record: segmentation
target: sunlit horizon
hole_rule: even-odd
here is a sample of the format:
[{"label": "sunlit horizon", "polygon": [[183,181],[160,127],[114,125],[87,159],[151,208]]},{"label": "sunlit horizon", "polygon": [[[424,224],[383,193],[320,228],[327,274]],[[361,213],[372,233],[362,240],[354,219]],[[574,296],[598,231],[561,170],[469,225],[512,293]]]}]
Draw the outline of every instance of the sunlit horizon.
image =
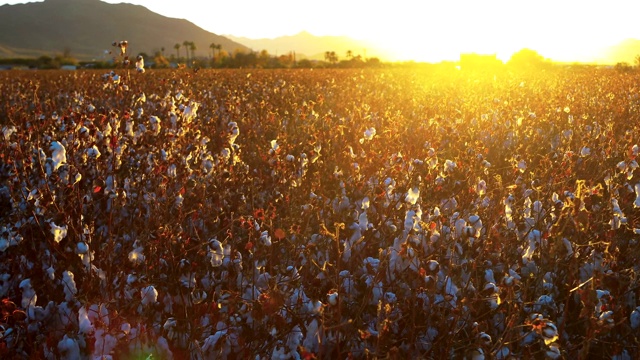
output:
[{"label": "sunlit horizon", "polygon": [[[559,2],[550,0],[530,1],[489,0],[481,1],[460,0],[456,1],[432,1],[418,5],[414,1],[398,0],[391,3],[381,2],[373,3],[361,0],[349,1],[327,0],[312,7],[293,0],[216,2],[212,11],[202,11],[201,3],[194,0],[175,2],[144,0],[106,0],[107,3],[131,3],[141,5],[164,16],[187,19],[202,28],[215,34],[258,39],[292,35],[305,31],[317,36],[345,36],[373,44],[391,61],[421,61],[434,62],[458,59],[461,53],[495,54],[500,60],[507,61],[513,53],[524,48],[533,49],[546,58],[560,62],[596,62],[604,58],[603,50],[627,39],[640,39],[640,29],[636,25],[635,15],[640,12],[640,3],[619,0],[585,2],[573,0]],[[34,1],[5,1],[0,4],[14,4]]]}]

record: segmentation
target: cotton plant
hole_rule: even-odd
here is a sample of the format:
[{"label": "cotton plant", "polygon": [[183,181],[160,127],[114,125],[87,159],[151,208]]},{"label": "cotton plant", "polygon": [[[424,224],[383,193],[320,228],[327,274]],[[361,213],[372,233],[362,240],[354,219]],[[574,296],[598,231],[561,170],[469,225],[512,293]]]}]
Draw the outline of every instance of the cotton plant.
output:
[{"label": "cotton plant", "polygon": [[138,55],[136,58],[135,68],[138,73],[145,73],[145,66],[144,59],[142,55]]}]

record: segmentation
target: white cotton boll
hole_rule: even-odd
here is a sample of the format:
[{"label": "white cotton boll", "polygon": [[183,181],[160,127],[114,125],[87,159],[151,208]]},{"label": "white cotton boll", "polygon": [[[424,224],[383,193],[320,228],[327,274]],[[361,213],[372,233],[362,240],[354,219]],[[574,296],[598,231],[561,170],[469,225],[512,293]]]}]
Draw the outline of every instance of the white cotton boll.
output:
[{"label": "white cotton boll", "polygon": [[322,338],[322,332],[320,331],[320,327],[317,318],[313,318],[306,326],[306,334],[305,338],[303,342],[303,347],[309,351],[309,352],[314,353],[318,351],[320,341],[325,341]]},{"label": "white cotton boll", "polygon": [[631,328],[635,330],[640,329],[640,306],[637,306],[632,312],[629,317],[630,323]]},{"label": "white cotton boll", "polygon": [[290,351],[296,351],[301,344],[302,341],[304,336],[299,325],[295,325],[288,335],[286,344]]},{"label": "white cotton boll", "polygon": [[634,208],[639,208],[640,206],[640,182],[634,185],[634,189],[636,194],[636,198],[634,202]]},{"label": "white cotton boll", "polygon": [[508,359],[510,354],[510,350],[508,347],[504,346],[497,350],[494,357],[497,360],[504,360]]},{"label": "white cotton boll", "polygon": [[615,166],[621,171],[625,171],[627,169],[627,165],[626,161],[621,161]]},{"label": "white cotton boll", "polygon": [[289,154],[285,157],[285,160],[289,162],[293,162],[295,159],[295,157],[293,155]]},{"label": "white cotton boll", "polygon": [[144,64],[144,60],[143,56],[139,55],[138,54],[135,65],[136,69],[139,73],[144,73],[145,71]]},{"label": "white cotton boll", "polygon": [[480,180],[477,185],[476,188],[477,195],[481,197],[485,195],[487,190],[487,185],[485,180]]},{"label": "white cotton boll", "polygon": [[447,173],[452,172],[456,169],[457,165],[456,163],[451,160],[446,159],[444,166],[444,172]]},{"label": "white cotton boll", "polygon": [[477,348],[475,349],[474,349],[469,352],[469,356],[467,356],[468,359],[473,360],[485,360],[485,356],[484,351],[482,348]]},{"label": "white cotton boll", "polygon": [[63,288],[65,295],[65,301],[70,301],[75,298],[75,296],[78,292],[74,278],[74,274],[70,271],[67,270],[62,273],[62,280]]},{"label": "white cotton boll", "polygon": [[159,358],[164,359],[173,359],[173,354],[171,350],[170,349],[167,339],[162,336],[160,336],[157,341],[156,348],[157,353],[158,351]]},{"label": "white cotton boll", "polygon": [[384,299],[386,303],[393,304],[397,302],[397,295],[392,292],[386,292],[384,295]]},{"label": "white cotton boll", "polygon": [[59,226],[52,222],[49,223],[49,224],[51,228],[50,231],[54,236],[54,240],[57,244],[58,243],[67,236],[67,225],[61,226]]},{"label": "white cotton boll", "polygon": [[366,129],[364,133],[364,139],[367,140],[372,140],[373,138],[376,134],[376,129],[372,127],[367,129]]},{"label": "white cotton boll", "polygon": [[260,239],[260,243],[268,247],[272,245],[271,238],[267,231],[263,231],[261,234]]},{"label": "white cotton boll", "polygon": [[177,167],[175,164],[171,164],[167,169],[167,175],[172,178],[176,178],[177,176]]},{"label": "white cotton boll", "polygon": [[154,304],[157,302],[158,292],[154,286],[153,285],[149,285],[149,286],[142,288],[140,292],[142,300],[141,299],[141,303],[144,307],[145,306],[149,304]]},{"label": "white cotton boll", "polygon": [[545,354],[549,359],[553,360],[561,358],[562,354],[560,350],[558,345],[554,343],[555,344],[550,344],[546,350],[545,349]]},{"label": "white cotton boll", "polygon": [[35,306],[37,301],[37,297],[36,293],[31,284],[30,279],[25,279],[20,282],[19,287],[22,292],[22,298],[21,302],[22,308],[28,309],[31,306]]},{"label": "white cotton boll", "polygon": [[105,330],[101,328],[96,330],[95,336],[94,351],[92,357],[93,359],[106,360],[111,360],[113,359],[112,355],[111,355],[117,345],[117,339],[112,335],[108,333],[105,334]]},{"label": "white cotton boll", "polygon": [[455,235],[456,239],[460,239],[464,233],[465,227],[467,226],[467,222],[463,219],[459,219],[455,221]]},{"label": "white cotton boll", "polygon": [[18,132],[15,126],[10,126],[12,127],[4,126],[2,130],[4,138],[6,141],[10,141],[11,135]]},{"label": "white cotton boll", "polygon": [[213,238],[209,240],[209,250],[210,262],[212,267],[218,267],[223,264],[224,254],[224,250],[221,242],[216,239],[217,238]]},{"label": "white cotton boll", "polygon": [[546,345],[548,345],[554,342],[558,339],[558,331],[556,325],[552,323],[547,321],[543,327],[542,328],[540,334],[542,337]]},{"label": "white cotton boll", "polygon": [[135,265],[143,264],[146,258],[144,254],[144,249],[138,240],[136,240],[133,245],[134,249],[128,254],[128,259]]},{"label": "white cotton boll", "polygon": [[586,157],[590,155],[591,153],[591,149],[585,146],[583,146],[580,151],[580,156],[582,157]]},{"label": "white cotton boll", "polygon": [[420,190],[416,187],[409,189],[404,201],[412,205],[415,205],[418,199],[420,194]]},{"label": "white cotton boll", "polygon": [[92,334],[95,330],[93,325],[88,316],[88,313],[85,306],[82,306],[78,311],[78,323],[79,333],[87,335]]},{"label": "white cotton boll", "polygon": [[337,305],[338,301],[338,294],[334,289],[327,294],[327,299],[329,304],[333,306]]},{"label": "white cotton boll", "polygon": [[599,316],[598,320],[598,324],[607,328],[611,328],[615,325],[614,312],[610,310],[604,312]]},{"label": "white cotton boll", "polygon": [[362,202],[361,206],[362,210],[367,210],[370,206],[370,201],[368,197],[365,197],[362,201]]},{"label": "white cotton boll", "polygon": [[404,223],[404,231],[409,232],[414,227],[414,223],[416,216],[416,214],[414,210],[410,210],[406,212]]},{"label": "white cotton boll", "polygon": [[566,255],[570,256],[574,253],[571,242],[566,238],[563,238],[562,240],[564,245],[566,249],[568,254]]},{"label": "white cotton boll", "polygon": [[53,166],[54,170],[56,170],[63,164],[67,162],[66,155],[66,150],[64,146],[59,142],[57,141],[53,141],[50,146],[50,150],[52,151],[52,156],[51,158],[53,162]]},{"label": "white cotton boll", "polygon": [[60,359],[67,360],[73,360],[80,359],[80,350],[79,345],[76,339],[70,338],[66,333],[62,340],[61,339],[57,346],[60,357]]},{"label": "white cotton boll", "polygon": [[96,145],[91,146],[93,147],[87,149],[86,152],[87,156],[90,158],[96,159],[100,157],[101,155],[101,154]]},{"label": "white cotton boll", "polygon": [[524,173],[526,171],[527,167],[526,163],[524,159],[523,159],[519,161],[517,165],[517,168],[520,173]]},{"label": "white cotton boll", "polygon": [[79,243],[78,241],[76,248],[76,252],[79,254],[86,254],[88,251],[88,246],[85,242],[81,241]]},{"label": "white cotton boll", "polygon": [[49,279],[50,280],[55,280],[55,270],[51,265],[50,267],[46,269],[47,276]]},{"label": "white cotton boll", "polygon": [[323,303],[318,300],[312,300],[307,303],[307,310],[310,314],[314,315],[318,315],[322,313],[323,307]]}]

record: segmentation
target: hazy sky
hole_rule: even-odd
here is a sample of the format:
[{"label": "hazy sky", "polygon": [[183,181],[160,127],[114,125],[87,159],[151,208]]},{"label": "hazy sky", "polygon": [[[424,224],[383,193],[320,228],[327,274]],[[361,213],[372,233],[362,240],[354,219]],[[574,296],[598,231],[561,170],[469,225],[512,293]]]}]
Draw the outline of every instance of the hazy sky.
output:
[{"label": "hazy sky", "polygon": [[[120,1],[108,0],[109,4],[127,2],[142,5],[153,11],[166,16],[187,19],[207,30],[220,35],[228,34],[253,38],[275,37],[294,34],[304,30],[316,35],[346,35],[356,39],[368,40],[396,54],[397,59],[435,60],[457,59],[460,52],[497,53],[500,58],[508,58],[513,52],[525,47],[537,50],[544,56],[563,61],[585,60],[593,54],[593,49],[615,44],[626,38],[640,38],[640,28],[637,24],[637,18],[640,13],[640,1],[602,0],[456,0],[424,1],[394,0],[385,2],[372,0],[325,0],[319,1],[287,0],[233,0],[209,2],[190,0],[142,0]],[[0,4],[27,2],[23,1],[0,2]],[[208,10],[208,6],[214,7],[213,11]]]}]

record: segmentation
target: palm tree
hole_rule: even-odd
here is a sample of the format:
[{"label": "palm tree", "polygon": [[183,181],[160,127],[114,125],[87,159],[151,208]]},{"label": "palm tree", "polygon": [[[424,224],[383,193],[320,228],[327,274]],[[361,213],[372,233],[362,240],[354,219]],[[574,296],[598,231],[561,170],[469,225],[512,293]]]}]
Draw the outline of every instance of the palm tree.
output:
[{"label": "palm tree", "polygon": [[189,48],[190,42],[186,40],[182,42],[182,44],[185,49],[186,55],[186,60],[188,63],[189,57]]},{"label": "palm tree", "polygon": [[195,51],[197,48],[194,42],[193,41],[189,43],[189,48],[191,51],[191,56],[192,60],[194,59],[195,55]]},{"label": "palm tree", "polygon": [[212,51],[212,56],[211,54],[212,59],[214,58],[215,54],[215,49],[217,49],[217,44],[213,43],[212,42],[209,46],[209,47]]},{"label": "palm tree", "polygon": [[352,50],[347,50],[346,55],[347,58],[349,59],[353,58],[353,54]]},{"label": "palm tree", "polygon": [[217,44],[216,47],[216,48],[218,51],[218,56],[220,56],[221,52],[222,46],[221,44]]},{"label": "palm tree", "polygon": [[180,51],[181,44],[177,43],[174,45],[174,49],[176,49],[177,53],[177,61],[179,60],[180,56],[179,56],[180,54],[179,49]]}]

